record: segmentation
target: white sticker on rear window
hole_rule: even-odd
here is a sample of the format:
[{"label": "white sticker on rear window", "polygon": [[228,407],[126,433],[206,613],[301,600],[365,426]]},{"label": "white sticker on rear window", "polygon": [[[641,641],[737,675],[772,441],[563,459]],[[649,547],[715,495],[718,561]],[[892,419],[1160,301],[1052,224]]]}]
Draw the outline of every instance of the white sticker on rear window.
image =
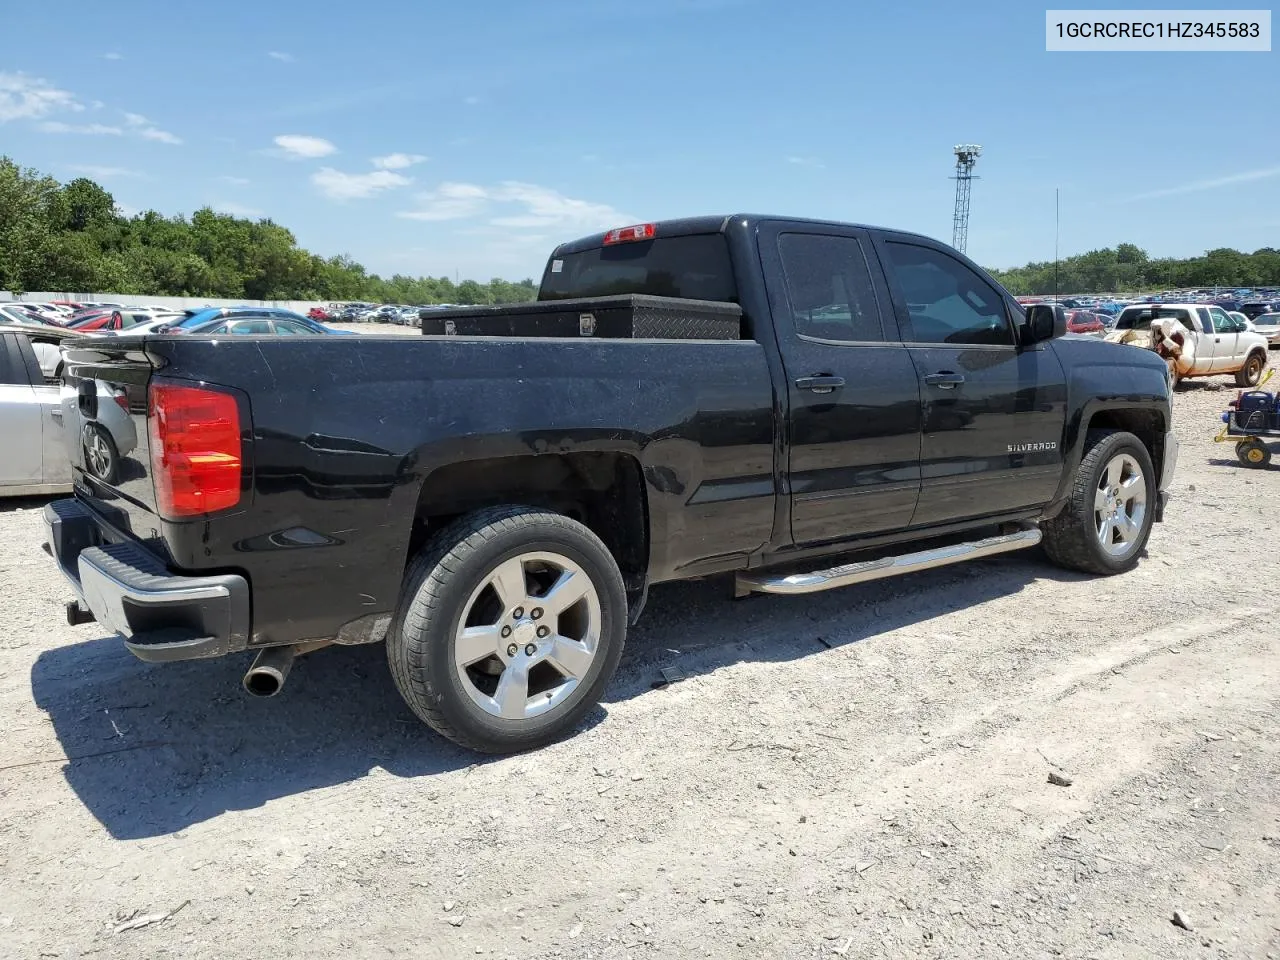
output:
[{"label": "white sticker on rear window", "polygon": [[563,266],[563,261],[559,259],[554,259],[551,264],[551,273],[558,273],[562,272]]}]

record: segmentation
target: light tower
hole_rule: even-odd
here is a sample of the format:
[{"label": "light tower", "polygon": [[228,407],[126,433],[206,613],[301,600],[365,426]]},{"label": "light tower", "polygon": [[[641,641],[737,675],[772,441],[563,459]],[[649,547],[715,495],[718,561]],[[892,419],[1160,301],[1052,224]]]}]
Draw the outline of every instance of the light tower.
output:
[{"label": "light tower", "polygon": [[970,201],[970,191],[974,165],[982,150],[981,145],[971,144],[962,144],[954,146],[954,152],[956,159],[956,191],[953,221],[953,247],[962,253],[966,252]]}]

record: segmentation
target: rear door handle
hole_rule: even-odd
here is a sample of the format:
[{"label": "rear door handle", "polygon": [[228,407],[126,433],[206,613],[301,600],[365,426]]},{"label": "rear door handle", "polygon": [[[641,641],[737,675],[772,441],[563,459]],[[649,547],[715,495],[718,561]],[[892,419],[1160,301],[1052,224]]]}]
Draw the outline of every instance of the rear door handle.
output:
[{"label": "rear door handle", "polygon": [[845,387],[845,378],[831,375],[816,375],[807,377],[802,377],[795,380],[795,386],[800,389],[808,390],[821,394],[830,393],[835,389]]},{"label": "rear door handle", "polygon": [[960,374],[949,371],[942,371],[926,375],[923,380],[927,385],[934,386],[944,389],[954,389],[956,386],[965,382],[965,377]]}]

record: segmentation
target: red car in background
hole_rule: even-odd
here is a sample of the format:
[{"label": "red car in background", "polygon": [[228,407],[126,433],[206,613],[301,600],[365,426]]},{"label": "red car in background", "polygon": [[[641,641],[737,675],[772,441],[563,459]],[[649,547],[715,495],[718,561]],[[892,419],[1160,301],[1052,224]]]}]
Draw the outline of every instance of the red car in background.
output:
[{"label": "red car in background", "polygon": [[320,307],[313,307],[308,310],[307,315],[308,318],[319,322],[326,322],[332,319],[328,311]]},{"label": "red car in background", "polygon": [[1087,311],[1076,310],[1067,312],[1067,329],[1069,333],[1101,335],[1106,333],[1106,326],[1096,314]]},{"label": "red car in background", "polygon": [[114,311],[89,312],[76,317],[65,325],[69,328],[84,332],[96,330],[103,328],[111,321]]}]

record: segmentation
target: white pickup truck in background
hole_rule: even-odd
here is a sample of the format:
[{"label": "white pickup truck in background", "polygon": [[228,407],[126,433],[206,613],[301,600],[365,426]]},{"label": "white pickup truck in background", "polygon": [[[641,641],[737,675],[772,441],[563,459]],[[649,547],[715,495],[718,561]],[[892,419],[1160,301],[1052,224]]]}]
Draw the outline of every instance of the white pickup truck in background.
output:
[{"label": "white pickup truck in background", "polygon": [[1114,328],[1105,339],[1110,342],[1127,343],[1152,349],[1164,357],[1169,364],[1174,383],[1186,378],[1233,374],[1238,387],[1257,386],[1267,362],[1268,338],[1247,330],[1246,325],[1231,317],[1219,306],[1200,303],[1150,303],[1127,306],[1120,314]]}]

